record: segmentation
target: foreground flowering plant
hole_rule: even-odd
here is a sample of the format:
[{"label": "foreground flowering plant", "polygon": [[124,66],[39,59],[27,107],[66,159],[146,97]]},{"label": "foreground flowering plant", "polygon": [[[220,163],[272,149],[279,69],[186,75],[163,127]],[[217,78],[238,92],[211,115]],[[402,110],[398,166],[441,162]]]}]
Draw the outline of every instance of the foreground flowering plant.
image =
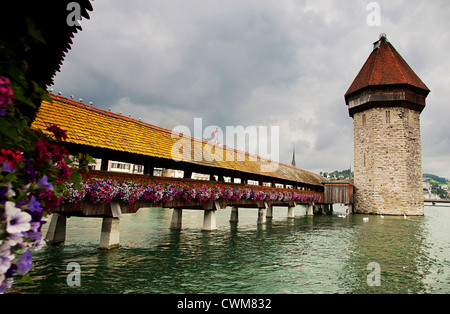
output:
[{"label": "foreground flowering plant", "polygon": [[69,155],[60,142],[66,139],[66,132],[55,125],[51,125],[43,132],[30,129],[31,124],[43,100],[52,101],[46,90],[47,85],[45,77],[35,66],[43,51],[47,52],[55,48],[49,46],[48,34],[38,29],[33,21],[40,19],[39,14],[22,18],[23,27],[9,29],[0,36],[0,293],[4,293],[13,284],[13,279],[20,275],[22,281],[33,283],[29,273],[32,268],[32,253],[45,245],[41,235],[42,218],[59,204],[65,182],[69,181],[79,188],[79,173],[72,170]]},{"label": "foreground flowering plant", "polygon": [[[32,282],[29,273],[32,262],[32,252],[41,248],[45,243],[41,234],[42,218],[60,203],[60,193],[63,189],[65,183],[72,175],[70,165],[69,153],[56,141],[39,131],[30,129],[27,118],[23,117],[15,105],[13,89],[8,78],[0,76],[0,293],[4,293],[13,284],[13,277],[16,272],[21,276],[23,281]],[[47,129],[55,138],[62,140],[66,138],[65,132],[55,125],[51,125]]]},{"label": "foreground flowering plant", "polygon": [[63,203],[75,203],[87,200],[95,204],[102,203],[107,203],[113,200],[121,201],[129,203],[133,203],[139,200],[148,200],[158,202],[164,202],[178,200],[209,202],[221,199],[234,200],[289,201],[303,201],[312,202],[320,200],[320,195],[313,192],[305,193],[301,193],[293,191],[287,191],[267,189],[262,190],[254,188],[213,186],[184,183],[168,183],[125,181],[119,181],[110,178],[106,179],[90,179],[83,182],[81,190],[75,189],[71,183],[67,183],[63,196]]}]

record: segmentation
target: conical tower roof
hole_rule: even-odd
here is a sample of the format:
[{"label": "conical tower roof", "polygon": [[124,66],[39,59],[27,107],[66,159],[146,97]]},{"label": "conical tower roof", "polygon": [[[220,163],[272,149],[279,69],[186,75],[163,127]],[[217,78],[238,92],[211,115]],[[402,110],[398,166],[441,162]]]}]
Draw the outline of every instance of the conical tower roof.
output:
[{"label": "conical tower roof", "polygon": [[385,34],[382,34],[377,42],[374,43],[374,48],[372,52],[344,96],[347,97],[351,94],[371,86],[380,86],[404,84],[412,86],[422,90],[427,94],[429,93],[429,89],[415,73],[407,63],[387,39]]}]

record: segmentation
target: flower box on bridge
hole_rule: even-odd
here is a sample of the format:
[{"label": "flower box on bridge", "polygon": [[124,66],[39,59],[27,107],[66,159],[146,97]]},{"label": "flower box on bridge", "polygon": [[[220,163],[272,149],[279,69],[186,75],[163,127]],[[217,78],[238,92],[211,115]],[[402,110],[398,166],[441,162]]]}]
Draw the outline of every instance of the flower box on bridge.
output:
[{"label": "flower box on bridge", "polygon": [[[265,187],[231,183],[174,178],[134,175],[101,171],[92,171],[83,175],[82,191],[75,190],[69,185],[60,206],[54,209],[55,213],[67,216],[116,217],[122,214],[134,214],[141,208],[157,207],[183,209],[215,210],[233,206],[249,208],[266,208],[270,206],[284,206],[293,207],[297,204],[323,203],[323,192]],[[117,208],[120,208],[120,214],[116,214]]]},{"label": "flower box on bridge", "polygon": [[230,219],[231,223],[238,223],[238,208],[258,208],[257,224],[263,224],[267,217],[272,217],[273,206],[288,206],[288,218],[294,218],[293,208],[298,204],[307,204],[307,214],[313,214],[312,206],[316,203],[323,203],[323,192],[276,188],[210,181],[198,181],[187,179],[164,178],[145,176],[137,176],[98,171],[83,174],[82,190],[80,191],[68,185],[61,203],[54,211],[47,237],[50,243],[60,243],[65,241],[66,218],[72,216],[95,217],[103,217],[100,248],[109,249],[119,245],[119,222],[122,215],[135,213],[141,208],[157,207],[168,208],[173,208],[172,220],[169,228],[177,230],[181,229],[182,213],[184,209],[204,210],[204,218],[203,231],[211,231],[216,230],[215,211],[228,207],[232,207]]}]

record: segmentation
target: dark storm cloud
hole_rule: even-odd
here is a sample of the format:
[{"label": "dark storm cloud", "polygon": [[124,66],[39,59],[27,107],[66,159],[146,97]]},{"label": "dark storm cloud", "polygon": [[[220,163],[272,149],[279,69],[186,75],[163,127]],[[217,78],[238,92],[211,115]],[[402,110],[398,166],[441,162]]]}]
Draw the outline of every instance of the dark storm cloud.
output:
[{"label": "dark storm cloud", "polygon": [[91,19],[83,22],[83,32],[77,35],[60,73],[56,76],[54,89],[66,96],[73,94],[88,101],[92,100],[96,106],[141,118],[147,122],[170,129],[177,125],[186,125],[192,129],[194,117],[203,117],[203,126],[217,125],[224,129],[228,125],[275,125],[280,127],[280,162],[291,163],[293,143],[297,153],[297,166],[314,171],[324,171],[348,168],[352,161],[353,121],[348,115],[343,96],[371,51],[371,45],[383,31],[396,48],[432,91],[422,117],[423,151],[424,171],[450,176],[450,170],[444,161],[450,157],[447,124],[450,112],[444,99],[450,82],[448,74],[450,65],[447,54],[450,43],[447,18],[449,12],[449,1],[379,1],[381,8],[381,27],[369,27],[366,22],[368,1],[321,1],[275,0],[216,1],[212,0],[128,1],[95,1]]}]

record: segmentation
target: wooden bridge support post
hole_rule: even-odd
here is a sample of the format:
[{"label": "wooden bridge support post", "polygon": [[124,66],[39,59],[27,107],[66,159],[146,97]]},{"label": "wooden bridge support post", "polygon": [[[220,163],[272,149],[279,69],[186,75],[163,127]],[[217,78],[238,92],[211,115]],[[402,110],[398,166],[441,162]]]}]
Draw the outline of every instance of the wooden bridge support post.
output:
[{"label": "wooden bridge support post", "polygon": [[353,214],[353,204],[347,204],[348,208],[347,211],[347,215],[349,215]]},{"label": "wooden bridge support post", "polygon": [[182,226],[182,209],[175,209],[177,208],[173,209],[172,217],[170,227],[170,229],[175,230],[181,230]]},{"label": "wooden bridge support post", "polygon": [[323,204],[324,208],[323,206],[323,213],[327,215],[332,215],[333,213],[333,204]]},{"label": "wooden bridge support post", "polygon": [[273,205],[268,205],[266,208],[266,218],[273,218]]},{"label": "wooden bridge support post", "polygon": [[148,162],[144,165],[144,174],[147,175],[153,176],[154,172],[154,167],[152,163]]},{"label": "wooden bridge support post", "polygon": [[313,211],[314,205],[312,204],[308,204],[306,208],[306,216],[312,216],[314,215]]},{"label": "wooden bridge support post", "polygon": [[183,177],[186,178],[191,179],[192,175],[192,170],[184,170],[184,172]]},{"label": "wooden bridge support post", "polygon": [[121,219],[112,217],[103,218],[101,234],[100,240],[100,244],[99,248],[108,250],[114,248],[119,247],[120,231],[119,225]]},{"label": "wooden bridge support post", "polygon": [[217,230],[216,223],[216,210],[204,210],[204,217],[202,231],[213,231]]},{"label": "wooden bridge support post", "polygon": [[54,213],[52,216],[48,231],[47,232],[46,239],[48,240],[48,244],[59,244],[65,242],[66,232],[66,223],[67,217]]},{"label": "wooden bridge support post", "polygon": [[262,224],[266,223],[266,219],[265,210],[267,209],[263,208],[258,208],[258,213],[257,224]]},{"label": "wooden bridge support post", "polygon": [[323,213],[323,209],[322,205],[313,205],[313,213],[315,214],[322,215]]},{"label": "wooden bridge support post", "polygon": [[108,171],[109,166],[109,162],[110,160],[106,158],[102,158],[101,163],[101,165],[100,170],[107,171]]},{"label": "wooden bridge support post", "polygon": [[288,208],[287,218],[289,219],[293,219],[295,218],[294,211],[294,207],[290,206]]},{"label": "wooden bridge support post", "polygon": [[231,211],[230,218],[229,222],[232,223],[237,223],[239,221],[238,218],[238,207],[236,206],[232,206]]}]

